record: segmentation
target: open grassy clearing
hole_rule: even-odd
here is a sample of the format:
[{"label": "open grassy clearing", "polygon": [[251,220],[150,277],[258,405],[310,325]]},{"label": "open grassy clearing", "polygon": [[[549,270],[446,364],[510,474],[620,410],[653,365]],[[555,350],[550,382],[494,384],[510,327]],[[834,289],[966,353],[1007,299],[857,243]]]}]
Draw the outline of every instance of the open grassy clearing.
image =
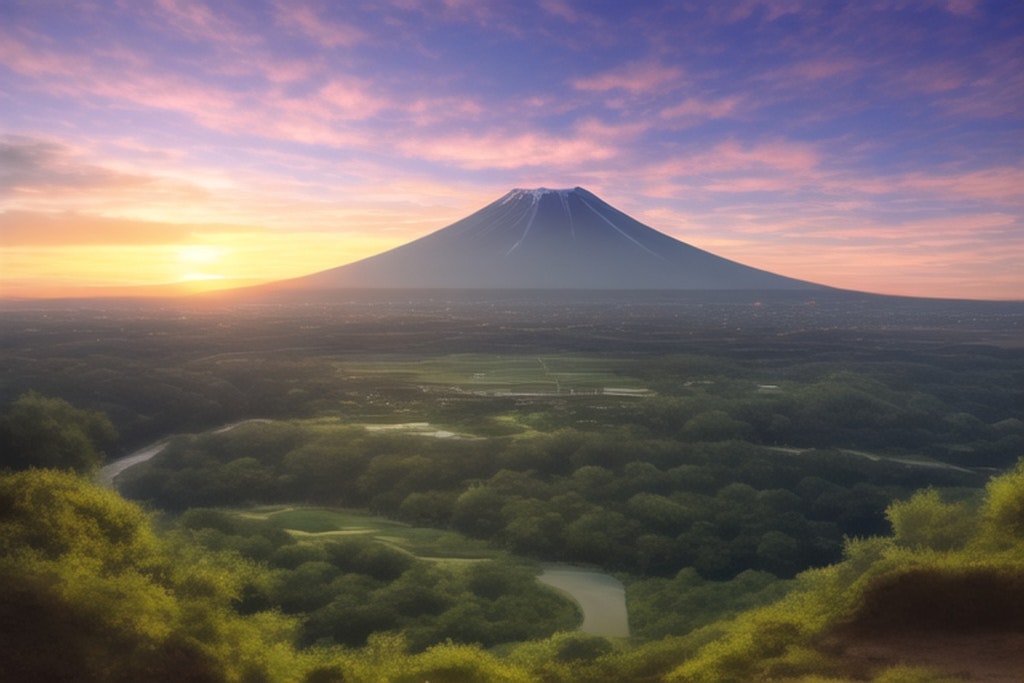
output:
[{"label": "open grassy clearing", "polygon": [[342,367],[347,374],[403,376],[413,382],[430,385],[453,386],[467,390],[481,392],[596,393],[606,389],[644,389],[639,380],[619,372],[629,361],[588,357],[572,354],[512,356],[479,354],[461,354],[427,359],[346,361]]},{"label": "open grassy clearing", "polygon": [[[290,424],[318,437],[343,436],[353,430],[364,430],[373,434],[388,433],[431,438],[473,440],[485,438],[465,430],[455,431],[447,426],[418,419],[406,422],[385,422],[351,421],[352,416],[322,416],[317,418],[295,419],[281,422]],[[526,427],[519,425],[515,417],[511,416],[505,421],[518,431],[527,431]],[[402,416],[408,419],[409,414]]]},{"label": "open grassy clearing", "polygon": [[474,560],[493,559],[501,553],[488,547],[484,542],[470,539],[453,532],[421,527],[415,527],[358,511],[310,507],[265,506],[235,510],[235,514],[249,518],[264,519],[305,541],[326,541],[342,536],[360,535],[381,543],[403,550],[421,559],[436,560]]}]

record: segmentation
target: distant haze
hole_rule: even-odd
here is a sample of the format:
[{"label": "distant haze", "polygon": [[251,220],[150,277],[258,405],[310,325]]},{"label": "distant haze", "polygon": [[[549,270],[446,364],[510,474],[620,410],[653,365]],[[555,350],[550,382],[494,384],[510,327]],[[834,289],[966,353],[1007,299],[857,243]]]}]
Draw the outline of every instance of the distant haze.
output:
[{"label": "distant haze", "polygon": [[782,276],[716,256],[654,230],[618,210],[581,187],[570,189],[515,189],[475,213],[447,227],[392,250],[344,266],[268,286],[291,289],[378,288],[385,289],[589,289],[784,290],[819,289],[823,286]]}]

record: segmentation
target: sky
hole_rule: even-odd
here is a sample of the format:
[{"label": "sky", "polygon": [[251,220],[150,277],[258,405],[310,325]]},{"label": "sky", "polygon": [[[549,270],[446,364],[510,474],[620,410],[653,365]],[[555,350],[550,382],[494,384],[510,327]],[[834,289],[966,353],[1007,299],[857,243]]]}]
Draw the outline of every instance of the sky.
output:
[{"label": "sky", "polygon": [[227,287],[308,274],[382,252],[453,223],[516,188],[585,188],[642,222],[687,243],[751,266],[836,287],[891,294],[978,299],[1024,299],[1024,6],[1020,0],[641,0],[0,0],[0,297],[47,297],[119,292],[150,294]]}]

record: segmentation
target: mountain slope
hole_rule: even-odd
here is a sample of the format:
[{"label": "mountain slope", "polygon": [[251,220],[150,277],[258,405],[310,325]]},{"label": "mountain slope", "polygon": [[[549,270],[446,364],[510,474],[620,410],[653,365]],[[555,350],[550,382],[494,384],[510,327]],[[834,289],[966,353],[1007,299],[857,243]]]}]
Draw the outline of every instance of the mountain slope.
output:
[{"label": "mountain slope", "polygon": [[663,234],[631,218],[580,187],[560,190],[513,190],[477,212],[449,226],[410,243],[354,263],[272,285],[276,289],[380,288],[385,289],[666,289],[725,290],[767,289],[780,290],[823,289],[820,285],[781,276],[724,259]]}]

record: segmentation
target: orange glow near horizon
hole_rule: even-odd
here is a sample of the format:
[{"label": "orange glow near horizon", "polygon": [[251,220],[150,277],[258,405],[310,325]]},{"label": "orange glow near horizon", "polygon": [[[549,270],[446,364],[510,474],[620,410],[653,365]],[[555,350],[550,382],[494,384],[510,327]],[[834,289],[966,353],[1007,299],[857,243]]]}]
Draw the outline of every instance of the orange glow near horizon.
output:
[{"label": "orange glow near horizon", "polygon": [[[357,233],[344,238],[329,232],[303,232],[285,233],[264,230],[208,233],[192,237],[190,242],[163,244],[6,245],[0,239],[0,298],[28,299],[103,296],[163,296],[229,289],[297,277],[342,265],[385,251],[421,235],[396,232],[377,237]],[[942,262],[936,272],[934,255],[890,254],[876,247],[848,248],[843,254],[824,249],[817,258],[807,259],[808,248],[800,250],[770,242],[761,244],[713,235],[689,241],[720,256],[789,276],[840,288],[879,293],[897,293],[910,296],[992,299],[1020,299],[1020,275],[1015,268],[988,271],[983,279],[951,262]],[[666,217],[647,219],[656,225]]]},{"label": "orange glow near horizon", "polygon": [[323,233],[301,233],[289,234],[263,233],[246,235],[217,235],[217,243],[195,242],[186,244],[42,246],[5,247],[0,258],[0,297],[33,299],[87,297],[109,292],[132,296],[161,296],[170,293],[194,293],[238,287],[302,276],[357,260],[395,245],[375,240],[348,240],[340,244],[336,237]]}]

